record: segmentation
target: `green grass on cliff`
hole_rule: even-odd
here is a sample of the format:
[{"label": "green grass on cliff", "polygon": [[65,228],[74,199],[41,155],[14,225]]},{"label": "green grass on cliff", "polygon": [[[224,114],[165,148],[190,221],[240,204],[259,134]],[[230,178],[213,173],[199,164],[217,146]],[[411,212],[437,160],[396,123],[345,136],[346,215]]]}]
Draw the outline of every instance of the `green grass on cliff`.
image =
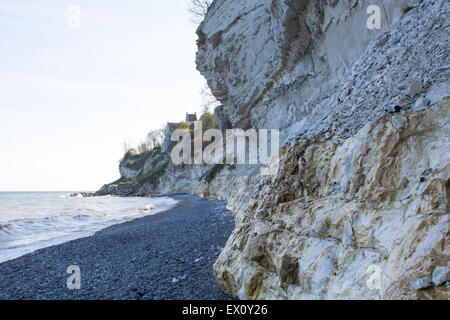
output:
[{"label": "green grass on cliff", "polygon": [[143,168],[147,160],[148,159],[144,157],[142,158],[137,160],[131,164],[131,163],[126,164],[122,165],[126,168],[130,169],[134,171],[137,171]]},{"label": "green grass on cliff", "polygon": [[215,177],[225,166],[224,164],[216,164],[205,174],[204,178],[209,184]]},{"label": "green grass on cliff", "polygon": [[123,177],[122,177],[117,180],[111,183],[111,185],[116,185],[124,182],[127,180]]},{"label": "green grass on cliff", "polygon": [[145,174],[142,174],[137,177],[137,181],[140,183],[144,183],[149,182],[155,185],[156,185],[160,177],[165,173],[167,168],[169,164],[169,161],[166,161],[166,162],[154,170],[151,170]]}]

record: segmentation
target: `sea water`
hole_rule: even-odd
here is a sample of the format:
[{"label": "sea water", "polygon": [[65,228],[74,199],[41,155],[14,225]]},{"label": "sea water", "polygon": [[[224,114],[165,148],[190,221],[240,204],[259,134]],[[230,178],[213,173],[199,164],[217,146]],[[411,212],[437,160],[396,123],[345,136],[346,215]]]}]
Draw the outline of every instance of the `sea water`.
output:
[{"label": "sea water", "polygon": [[167,197],[155,198],[140,198],[136,197],[122,198],[109,196],[88,198],[78,197],[70,197],[71,192],[0,192],[0,263],[23,255],[45,247],[59,244],[76,239],[92,235],[96,232],[112,225],[132,220],[141,217],[158,213],[169,209],[175,205],[177,201]]}]

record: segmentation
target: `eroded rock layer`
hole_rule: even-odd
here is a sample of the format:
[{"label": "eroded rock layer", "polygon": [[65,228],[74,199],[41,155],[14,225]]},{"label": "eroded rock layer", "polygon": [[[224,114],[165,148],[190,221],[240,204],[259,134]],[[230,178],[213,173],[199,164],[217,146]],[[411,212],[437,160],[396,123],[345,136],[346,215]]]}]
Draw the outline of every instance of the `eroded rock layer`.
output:
[{"label": "eroded rock layer", "polygon": [[[232,191],[224,192],[236,216],[237,226],[215,266],[216,277],[225,291],[241,298],[260,299],[365,299],[379,298],[388,299],[437,297],[448,298],[448,289],[443,286],[420,292],[411,286],[411,282],[425,276],[431,277],[437,266],[448,266],[449,261],[450,163],[450,101],[448,96],[443,103],[426,110],[384,116],[364,126],[355,136],[346,139],[334,138],[320,142],[300,141],[293,145],[281,159],[281,165],[277,176],[272,178],[257,177],[243,182],[241,187],[246,193],[236,191],[236,180]],[[374,287],[368,281],[375,276],[379,277],[379,285]],[[232,186],[228,184],[228,188],[218,187],[221,194]]]}]

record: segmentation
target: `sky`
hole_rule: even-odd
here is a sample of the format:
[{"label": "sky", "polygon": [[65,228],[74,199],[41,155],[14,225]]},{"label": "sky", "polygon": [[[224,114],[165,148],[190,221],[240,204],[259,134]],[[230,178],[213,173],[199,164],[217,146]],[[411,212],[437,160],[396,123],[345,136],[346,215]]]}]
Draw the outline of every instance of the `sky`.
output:
[{"label": "sky", "polygon": [[131,1],[91,0],[0,0],[0,191],[93,191],[119,178],[118,163],[123,154],[123,141],[137,143],[152,129],[160,128],[168,121],[183,121],[186,112],[201,112],[201,92],[205,82],[195,67],[196,38],[195,29],[187,10],[189,0],[135,0]]}]

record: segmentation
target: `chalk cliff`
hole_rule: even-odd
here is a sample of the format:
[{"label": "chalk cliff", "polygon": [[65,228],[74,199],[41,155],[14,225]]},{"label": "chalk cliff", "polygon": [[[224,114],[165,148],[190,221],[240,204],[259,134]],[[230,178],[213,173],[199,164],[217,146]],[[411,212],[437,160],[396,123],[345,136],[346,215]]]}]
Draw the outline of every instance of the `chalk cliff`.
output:
[{"label": "chalk cliff", "polygon": [[[223,127],[279,128],[286,146],[277,177],[270,178],[255,176],[243,177],[241,184],[225,174],[210,185],[208,193],[226,199],[235,214],[237,226],[215,266],[214,272],[223,289],[239,298],[262,299],[317,299],[356,298],[360,299],[449,298],[445,281],[431,282],[434,273],[449,273],[450,152],[449,77],[449,4],[445,1],[362,1],[216,0],[199,29],[197,64],[215,95],[223,104],[216,113]],[[381,30],[367,29],[367,7],[378,4],[382,14]]]},{"label": "chalk cliff", "polygon": [[[225,292],[244,299],[448,299],[449,262],[450,162],[449,5],[445,0],[360,1],[356,0],[215,0],[198,31],[197,67],[222,105],[214,112],[221,128],[280,129],[282,145],[277,175],[262,176],[258,167],[175,166],[157,152],[148,155],[147,160],[129,159],[123,169],[122,181],[103,187],[103,193],[113,193],[121,190],[140,195],[156,192],[186,192],[226,200],[236,219],[236,228],[214,267],[215,276]],[[368,7],[375,4],[381,9],[381,30],[367,29]],[[144,164],[140,172],[135,165],[140,161]]]}]

